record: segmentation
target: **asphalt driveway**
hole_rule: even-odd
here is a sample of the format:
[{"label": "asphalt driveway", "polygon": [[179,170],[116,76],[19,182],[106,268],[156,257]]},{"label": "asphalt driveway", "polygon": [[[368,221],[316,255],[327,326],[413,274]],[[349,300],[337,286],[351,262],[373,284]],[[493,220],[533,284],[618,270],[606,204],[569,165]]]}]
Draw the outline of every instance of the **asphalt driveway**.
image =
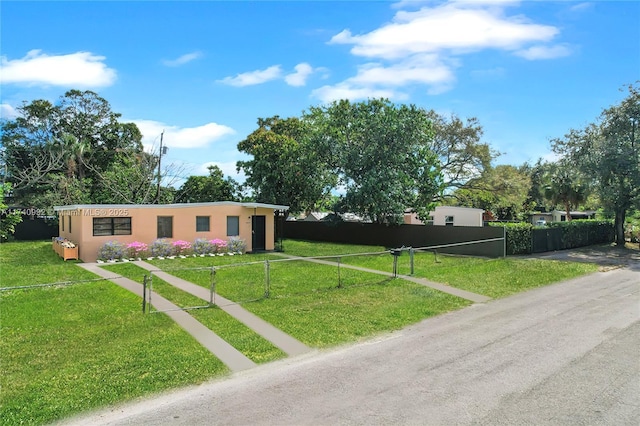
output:
[{"label": "asphalt driveway", "polygon": [[68,424],[223,425],[262,425],[411,424],[440,425],[495,424],[532,424],[541,425],[584,424],[637,425],[640,413],[640,271],[632,261],[626,268],[616,268],[471,307],[427,320],[401,331],[358,344],[324,352],[306,354],[239,373],[227,379],[180,390],[147,400],[117,407],[72,420]]}]

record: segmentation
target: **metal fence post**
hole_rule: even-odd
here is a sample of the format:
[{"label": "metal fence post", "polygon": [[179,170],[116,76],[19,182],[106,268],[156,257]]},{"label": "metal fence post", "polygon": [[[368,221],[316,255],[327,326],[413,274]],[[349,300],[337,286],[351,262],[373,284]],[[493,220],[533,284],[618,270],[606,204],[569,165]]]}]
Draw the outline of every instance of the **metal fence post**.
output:
[{"label": "metal fence post", "polygon": [[210,288],[210,297],[209,304],[210,306],[215,304],[215,278],[216,274],[215,267],[213,266],[211,267],[210,278],[211,283]]},{"label": "metal fence post", "polygon": [[268,260],[265,260],[265,289],[264,296],[265,298],[269,298],[270,294],[270,265]]},{"label": "metal fence post", "polygon": [[411,246],[409,249],[410,261],[410,275],[414,275],[414,250]]},{"label": "metal fence post", "polygon": [[393,255],[393,274],[394,278],[397,278],[397,269],[398,257],[397,255]]},{"label": "metal fence post", "polygon": [[152,296],[153,273],[154,272],[150,273],[148,281],[148,312],[151,312]]},{"label": "metal fence post", "polygon": [[147,283],[147,276],[145,273],[143,280],[143,285],[142,304],[142,312],[143,314],[146,313],[146,303]]}]

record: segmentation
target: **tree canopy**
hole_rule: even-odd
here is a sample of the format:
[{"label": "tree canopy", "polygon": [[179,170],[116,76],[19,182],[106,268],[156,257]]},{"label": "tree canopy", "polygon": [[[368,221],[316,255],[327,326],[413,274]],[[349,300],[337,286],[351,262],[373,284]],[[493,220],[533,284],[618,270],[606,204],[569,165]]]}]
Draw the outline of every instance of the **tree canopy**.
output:
[{"label": "tree canopy", "polygon": [[237,182],[229,176],[225,179],[221,169],[215,165],[208,166],[209,175],[205,176],[190,176],[178,190],[175,195],[175,202],[182,203],[210,202],[221,201],[239,201],[239,186]]},{"label": "tree canopy", "polygon": [[628,85],[628,96],[619,103],[604,110],[597,121],[588,125],[582,129],[572,129],[563,137],[552,140],[553,150],[562,156],[565,161],[575,165],[586,175],[592,178],[604,209],[611,212],[615,219],[617,245],[624,245],[624,224],[627,213],[634,207],[640,207],[640,143],[639,139],[640,127],[640,88],[636,85]]},{"label": "tree canopy", "polygon": [[[2,159],[6,181],[12,183],[15,199],[25,205],[47,207],[56,204],[68,204],[88,202],[95,202],[101,198],[119,198],[118,192],[123,190],[122,186],[114,186],[113,181],[109,182],[108,175],[116,166],[123,166],[122,159],[127,156],[134,157],[142,154],[141,133],[134,123],[120,123],[120,114],[113,112],[107,101],[91,91],[70,90],[55,104],[45,100],[36,100],[18,107],[18,117],[12,120],[3,120],[1,124]],[[124,197],[129,202],[141,201],[132,197]],[[139,169],[143,163],[130,165],[135,169]],[[156,166],[146,161],[147,170]]]},{"label": "tree canopy", "polygon": [[253,197],[257,201],[291,206],[289,211],[298,212],[312,209],[328,196],[335,183],[335,179],[319,154],[311,143],[309,128],[306,122],[297,118],[282,118],[275,116],[258,120],[258,128],[238,144],[238,150],[251,155],[253,159],[237,162],[237,169],[245,171],[246,179],[244,186],[253,190]]},{"label": "tree canopy", "polygon": [[431,148],[433,133],[432,126],[424,111],[412,105],[397,105],[383,99],[354,103],[344,100],[332,103],[326,106],[311,108],[304,118],[311,123],[313,144],[319,152],[323,154],[326,164],[332,168],[344,190],[344,196],[341,203],[342,208],[379,223],[392,223],[402,221],[404,209],[412,209],[421,217],[426,217],[443,189],[443,181],[438,158]]}]

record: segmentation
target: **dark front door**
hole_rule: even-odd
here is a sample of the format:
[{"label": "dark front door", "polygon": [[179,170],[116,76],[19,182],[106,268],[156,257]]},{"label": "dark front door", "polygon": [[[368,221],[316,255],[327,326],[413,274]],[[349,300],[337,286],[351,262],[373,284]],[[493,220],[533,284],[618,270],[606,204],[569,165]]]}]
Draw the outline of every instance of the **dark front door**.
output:
[{"label": "dark front door", "polygon": [[253,216],[252,227],[252,252],[260,251],[264,251],[266,248],[266,216]]}]

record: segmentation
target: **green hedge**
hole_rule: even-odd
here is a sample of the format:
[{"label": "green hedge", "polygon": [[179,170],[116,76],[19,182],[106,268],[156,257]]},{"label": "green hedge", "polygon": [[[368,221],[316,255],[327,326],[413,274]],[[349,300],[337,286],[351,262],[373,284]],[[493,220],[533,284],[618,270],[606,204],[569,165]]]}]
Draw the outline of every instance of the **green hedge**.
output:
[{"label": "green hedge", "polygon": [[[558,250],[574,248],[597,244],[608,243],[614,241],[615,234],[612,221],[592,220],[574,220],[570,222],[553,222],[546,224],[549,229],[559,229],[561,232],[561,241]],[[495,226],[506,227],[506,243],[507,255],[511,255],[532,254],[533,233],[534,227],[528,223],[489,223],[490,226]]]},{"label": "green hedge", "polygon": [[551,228],[558,228],[562,230],[562,249],[567,249],[597,244],[612,242],[615,236],[613,221],[591,220],[575,220],[568,222],[554,222],[547,224]]},{"label": "green hedge", "polygon": [[506,247],[507,255],[530,254],[532,250],[531,249],[532,233],[533,225],[528,223],[489,223],[490,226],[506,227]]}]

